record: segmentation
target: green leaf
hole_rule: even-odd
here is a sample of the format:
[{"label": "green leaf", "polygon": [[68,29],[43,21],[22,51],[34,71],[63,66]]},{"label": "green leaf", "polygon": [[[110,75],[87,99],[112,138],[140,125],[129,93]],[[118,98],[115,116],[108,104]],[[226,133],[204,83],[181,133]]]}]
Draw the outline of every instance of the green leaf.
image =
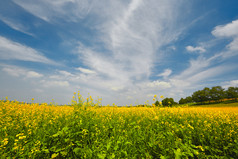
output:
[{"label": "green leaf", "polygon": [[115,151],[117,151],[119,147],[117,144],[114,148]]},{"label": "green leaf", "polygon": [[64,139],[66,143],[70,141],[70,140],[71,139],[68,138]]},{"label": "green leaf", "polygon": [[68,156],[67,155],[67,152],[66,151],[63,151],[59,153],[64,157]]},{"label": "green leaf", "polygon": [[122,151],[122,154],[123,152],[126,157],[128,155],[127,152],[128,151]]},{"label": "green leaf", "polygon": [[67,127],[65,127],[61,130],[64,132],[68,132],[69,128]]},{"label": "green leaf", "polygon": [[98,157],[101,159],[105,159],[106,155],[107,154],[98,154]]},{"label": "green leaf", "polygon": [[175,155],[175,159],[180,159],[182,155],[180,148],[176,149],[178,150],[174,150]]},{"label": "green leaf", "polygon": [[46,153],[49,153],[49,151],[50,150],[46,149],[41,150]]},{"label": "green leaf", "polygon": [[126,145],[132,145],[132,143],[127,141],[125,144]]},{"label": "green leaf", "polygon": [[107,152],[109,150],[111,146],[111,142],[110,141],[107,145]]},{"label": "green leaf", "polygon": [[114,153],[113,152],[110,158],[112,158],[112,159],[116,157]]},{"label": "green leaf", "polygon": [[160,158],[161,159],[167,159],[167,157],[161,155]]},{"label": "green leaf", "polygon": [[81,149],[80,148],[76,148],[72,151],[77,155],[79,155],[81,151]]}]

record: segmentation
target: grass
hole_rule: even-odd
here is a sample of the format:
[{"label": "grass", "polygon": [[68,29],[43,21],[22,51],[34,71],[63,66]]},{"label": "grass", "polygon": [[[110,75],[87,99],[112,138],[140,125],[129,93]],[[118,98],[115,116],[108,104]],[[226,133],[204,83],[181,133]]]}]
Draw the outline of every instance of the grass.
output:
[{"label": "grass", "polygon": [[84,101],[80,96],[80,100],[75,101],[73,106],[57,106],[33,103],[32,104],[22,103],[16,101],[0,100],[0,155],[3,158],[102,158],[195,158],[238,158],[238,110],[237,103],[232,103],[224,106],[224,104],[214,107],[209,106],[195,107],[162,108],[154,107],[100,107],[99,104],[94,104],[91,98]]},{"label": "grass", "polygon": [[191,105],[191,106],[200,107],[238,107],[238,102],[231,102],[233,103],[229,102],[231,103],[214,103],[210,104],[198,105],[193,104],[195,105]]}]

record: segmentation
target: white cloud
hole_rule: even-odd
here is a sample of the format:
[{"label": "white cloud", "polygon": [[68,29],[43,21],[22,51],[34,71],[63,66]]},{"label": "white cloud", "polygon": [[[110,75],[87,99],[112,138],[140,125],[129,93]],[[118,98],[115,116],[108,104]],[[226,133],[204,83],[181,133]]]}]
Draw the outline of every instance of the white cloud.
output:
[{"label": "white cloud", "polygon": [[217,37],[237,37],[238,35],[238,20],[234,20],[236,21],[232,21],[232,22],[225,25],[220,25],[215,27],[215,28],[212,32],[213,35]]},{"label": "white cloud", "polygon": [[192,52],[198,52],[203,53],[207,51],[202,47],[199,47],[187,46],[186,49],[187,51]]},{"label": "white cloud", "polygon": [[0,36],[0,59],[7,60],[19,60],[26,61],[39,62],[44,63],[51,64],[55,65],[56,63],[53,61],[44,56],[39,52],[34,49],[16,42],[10,40],[4,37]]},{"label": "white cloud", "polygon": [[20,23],[15,20],[10,19],[2,16],[0,14],[0,20],[2,20],[2,21],[13,29],[21,32],[31,36],[34,36],[34,34],[28,32],[26,28],[23,24]]},{"label": "white cloud", "polygon": [[170,74],[171,76],[172,70],[170,69],[165,69],[164,72],[156,76],[161,76],[165,78],[167,78]]},{"label": "white cloud", "polygon": [[57,71],[62,75],[67,76],[67,77],[74,76],[72,73],[62,70],[59,70],[61,71]]},{"label": "white cloud", "polygon": [[12,76],[18,77],[22,74],[24,74],[21,69],[15,68],[3,68],[2,70]]},{"label": "white cloud", "polygon": [[[98,31],[98,35],[95,39],[103,44],[105,51],[101,52],[94,48],[89,48],[79,43],[78,51],[80,55],[80,59],[89,70],[82,68],[78,69],[84,74],[78,74],[69,78],[72,80],[84,80],[91,84],[98,84],[100,80],[100,87],[104,87],[108,89],[121,86],[125,88],[135,87],[134,85],[139,81],[148,80],[155,61],[157,62],[161,60],[159,54],[162,54],[158,51],[161,46],[169,43],[177,38],[180,34],[181,30],[176,24],[179,20],[177,22],[175,15],[179,15],[179,7],[183,5],[181,2],[179,5],[174,5],[175,0],[161,1],[154,0],[146,1],[139,0],[127,1],[89,1],[83,0],[59,1],[52,1],[43,0],[39,1],[21,0],[14,0],[14,2],[32,14],[46,21],[56,23],[56,21],[60,19],[76,21],[87,17],[87,15],[94,15],[96,26],[91,23],[90,27],[92,27]],[[70,10],[66,8],[71,8]]]},{"label": "white cloud", "polygon": [[[162,59],[156,58],[162,53],[157,50],[162,46],[169,43],[177,38],[180,33],[180,28],[175,24],[176,20],[174,15],[179,13],[179,5],[173,6],[174,0],[166,1],[146,1],[134,0],[128,3],[107,2],[103,9],[98,10],[94,8],[96,10],[98,17],[102,19],[102,23],[99,23],[97,28],[100,32],[100,37],[97,38],[104,43],[105,49],[107,49],[106,53],[98,51],[94,48],[89,48],[79,43],[78,51],[82,60],[86,66],[92,69],[98,73],[101,79],[110,79],[115,85],[122,85],[126,87],[133,85],[139,81],[148,79],[152,72],[151,71],[155,61],[157,62]],[[119,9],[112,10],[115,6],[116,3]],[[106,15],[108,19],[102,18]]]},{"label": "white cloud", "polygon": [[225,72],[230,71],[232,68],[233,67],[222,65],[218,66],[209,68],[207,68],[204,70],[200,72],[195,73],[194,75],[190,77],[185,80],[186,81],[189,83],[194,84],[202,83],[203,82],[205,83],[207,79],[210,79],[218,76],[221,75]]},{"label": "white cloud", "polygon": [[157,81],[159,80],[155,81],[154,81],[147,84],[148,87],[156,87],[161,89],[170,88],[171,88],[171,84],[169,82],[161,81]]},{"label": "white cloud", "polygon": [[223,65],[213,66],[213,65],[217,60],[220,56],[221,55],[218,56],[214,55],[213,57],[207,58],[200,56],[196,59],[194,60],[190,60],[190,66],[182,72],[179,74],[174,76],[169,79],[169,84],[170,82],[172,90],[168,90],[168,93],[175,98],[180,97],[185,95],[190,95],[192,94],[187,94],[184,92],[190,92],[196,90],[201,89],[206,86],[208,86],[208,82],[211,80],[214,80],[224,73],[231,71],[235,69],[233,66]]},{"label": "white cloud", "polygon": [[228,89],[226,88],[231,87],[238,87],[238,80],[234,80],[230,81],[224,82],[223,87],[224,88]]},{"label": "white cloud", "polygon": [[32,14],[48,22],[54,21],[54,19],[59,18],[61,18],[67,21],[77,21],[81,19],[87,15],[91,9],[92,5],[93,5],[93,1],[89,0],[57,0],[53,1],[43,0],[37,0],[33,2],[34,1],[28,0],[14,0],[14,2]]},{"label": "white cloud", "polygon": [[66,87],[70,86],[69,82],[67,81],[52,80],[43,80],[39,81],[41,82],[43,86],[47,88],[52,87]]},{"label": "white cloud", "polygon": [[122,86],[113,86],[112,85],[111,90],[115,91],[119,91],[124,89],[124,87]]},{"label": "white cloud", "polygon": [[238,54],[238,24],[238,20],[234,20],[236,21],[232,21],[232,22],[225,25],[216,26],[212,32],[213,35],[218,38],[228,38],[233,39],[227,46],[228,51],[223,52],[223,58],[228,58]]},{"label": "white cloud", "polygon": [[16,77],[20,77],[20,76],[24,78],[38,78],[43,77],[43,75],[34,71],[33,71],[19,67],[15,66],[9,66],[11,65],[7,66],[6,65],[2,68],[2,72],[3,71],[12,76]]},{"label": "white cloud", "polygon": [[174,51],[176,50],[176,47],[175,46],[172,46],[168,47],[168,48]]},{"label": "white cloud", "polygon": [[32,71],[28,71],[26,75],[28,79],[29,78],[38,78],[43,77],[43,75],[39,73]]},{"label": "white cloud", "polygon": [[238,37],[236,38],[229,44],[227,46],[228,49],[234,51],[238,51]]},{"label": "white cloud", "polygon": [[92,70],[80,67],[76,68],[76,70],[78,70],[82,72],[82,73],[89,74],[95,74],[96,72]]}]

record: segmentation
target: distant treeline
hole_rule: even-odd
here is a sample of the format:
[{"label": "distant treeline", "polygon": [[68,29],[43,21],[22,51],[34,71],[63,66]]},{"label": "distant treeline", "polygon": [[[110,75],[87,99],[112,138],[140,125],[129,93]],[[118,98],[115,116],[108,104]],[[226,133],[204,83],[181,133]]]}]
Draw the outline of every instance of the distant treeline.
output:
[{"label": "distant treeline", "polygon": [[215,86],[211,88],[206,87],[202,90],[195,91],[192,95],[185,98],[181,98],[179,101],[179,104],[183,104],[195,102],[199,104],[211,103],[215,103],[222,102],[228,100],[233,100],[237,101],[238,95],[238,87],[230,87],[226,90],[224,89],[220,86]]}]

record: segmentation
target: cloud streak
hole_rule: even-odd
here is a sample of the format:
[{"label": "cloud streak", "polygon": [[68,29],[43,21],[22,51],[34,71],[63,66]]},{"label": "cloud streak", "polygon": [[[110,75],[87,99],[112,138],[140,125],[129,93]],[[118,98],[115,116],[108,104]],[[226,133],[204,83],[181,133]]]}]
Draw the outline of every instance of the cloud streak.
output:
[{"label": "cloud streak", "polygon": [[0,36],[0,59],[5,60],[17,60],[28,61],[44,63],[54,65],[57,63],[49,59],[43,55],[39,52],[32,48],[21,44],[10,40],[4,37]]},{"label": "cloud streak", "polygon": [[197,51],[201,53],[207,52],[206,51],[203,47],[199,47],[187,46],[186,49],[187,51],[192,52],[197,52]]},{"label": "cloud streak", "polygon": [[12,76],[16,77],[31,78],[40,78],[44,76],[44,75],[37,72],[31,70],[25,69],[19,67],[7,65],[3,65],[4,67],[2,68],[2,72],[3,71]]},{"label": "cloud streak", "polygon": [[93,0],[68,0],[64,1],[60,0],[53,1],[43,0],[37,0],[33,2],[29,0],[13,0],[14,2],[15,3],[23,8],[27,11],[45,21],[50,23],[55,22],[54,19],[57,18],[63,19],[66,21],[72,21],[76,22],[83,18],[90,12],[91,6],[93,4]]},{"label": "cloud streak", "polygon": [[22,24],[17,22],[17,21],[4,17],[0,15],[0,20],[2,21],[13,29],[21,32],[28,35],[33,36],[35,35],[27,31],[26,27],[22,25]]}]

